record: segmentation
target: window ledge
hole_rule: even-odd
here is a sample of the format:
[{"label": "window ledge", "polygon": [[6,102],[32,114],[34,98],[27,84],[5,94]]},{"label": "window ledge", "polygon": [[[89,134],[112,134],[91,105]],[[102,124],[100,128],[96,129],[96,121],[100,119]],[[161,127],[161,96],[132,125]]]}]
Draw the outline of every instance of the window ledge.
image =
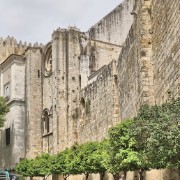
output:
[{"label": "window ledge", "polygon": [[44,137],[48,136],[53,135],[53,132],[48,132],[50,133],[43,134],[42,138],[43,137]]}]

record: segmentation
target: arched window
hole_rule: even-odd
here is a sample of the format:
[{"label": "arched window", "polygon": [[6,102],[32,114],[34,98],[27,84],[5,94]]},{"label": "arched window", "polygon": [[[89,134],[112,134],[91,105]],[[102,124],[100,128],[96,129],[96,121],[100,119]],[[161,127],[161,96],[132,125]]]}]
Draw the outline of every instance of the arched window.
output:
[{"label": "arched window", "polygon": [[42,121],[43,131],[43,135],[45,135],[51,133],[51,115],[53,115],[49,113],[51,112],[47,109],[44,109],[43,113],[42,114]]}]

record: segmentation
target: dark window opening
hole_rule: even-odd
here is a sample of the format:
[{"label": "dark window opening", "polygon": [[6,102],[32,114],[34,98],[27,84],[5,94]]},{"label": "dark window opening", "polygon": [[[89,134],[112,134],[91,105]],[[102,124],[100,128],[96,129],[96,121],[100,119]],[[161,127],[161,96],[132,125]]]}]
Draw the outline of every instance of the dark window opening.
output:
[{"label": "dark window opening", "polygon": [[40,70],[38,70],[38,78],[40,78]]},{"label": "dark window opening", "polygon": [[10,128],[7,128],[6,131],[6,145],[9,145],[10,143]]}]

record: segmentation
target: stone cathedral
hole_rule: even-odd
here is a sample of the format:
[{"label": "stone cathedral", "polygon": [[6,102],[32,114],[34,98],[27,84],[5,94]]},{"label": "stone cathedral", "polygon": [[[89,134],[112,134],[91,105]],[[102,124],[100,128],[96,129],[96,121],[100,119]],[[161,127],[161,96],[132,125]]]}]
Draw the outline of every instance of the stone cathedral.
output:
[{"label": "stone cathedral", "polygon": [[[55,154],[67,147],[71,147],[74,143],[81,143],[95,140],[99,141],[107,136],[108,129],[114,125],[125,119],[134,117],[142,104],[161,104],[170,98],[179,96],[180,72],[180,0],[125,0],[121,4],[94,25],[86,32],[81,32],[77,27],[69,27],[66,29],[59,28],[52,33],[52,37],[46,45],[36,43],[33,45],[21,42],[17,42],[14,37],[0,38],[0,95],[5,97],[10,110],[6,117],[5,126],[0,129],[0,168],[13,168],[23,157],[32,158],[44,152]],[[147,180],[153,180],[153,174],[158,174],[158,180],[170,180],[171,173],[164,170],[160,172],[154,170],[147,175]]]}]

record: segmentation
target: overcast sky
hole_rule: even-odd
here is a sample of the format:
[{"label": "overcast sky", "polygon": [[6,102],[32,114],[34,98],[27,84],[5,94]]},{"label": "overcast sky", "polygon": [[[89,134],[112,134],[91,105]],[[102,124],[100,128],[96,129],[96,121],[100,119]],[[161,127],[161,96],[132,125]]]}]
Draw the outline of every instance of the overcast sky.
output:
[{"label": "overcast sky", "polygon": [[41,42],[45,44],[51,39],[51,35],[53,31],[59,27],[63,28],[67,28],[69,26],[76,26],[82,31],[86,31],[124,0],[0,0],[0,37],[6,38],[8,35],[13,36],[19,41],[20,40],[34,43],[35,41]]}]

